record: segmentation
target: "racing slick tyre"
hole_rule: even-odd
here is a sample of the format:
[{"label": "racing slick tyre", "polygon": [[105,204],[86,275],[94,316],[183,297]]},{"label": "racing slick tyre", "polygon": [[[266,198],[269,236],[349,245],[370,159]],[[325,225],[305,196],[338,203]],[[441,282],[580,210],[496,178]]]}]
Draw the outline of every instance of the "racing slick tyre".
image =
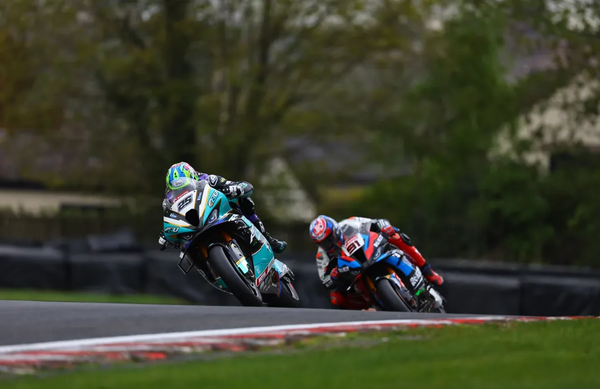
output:
[{"label": "racing slick tyre", "polygon": [[384,310],[389,311],[411,312],[412,311],[397,292],[388,279],[384,278],[377,281],[375,285],[376,285],[377,292],[383,303]]},{"label": "racing slick tyre", "polygon": [[[273,298],[270,297],[268,305],[270,307],[278,307],[299,308],[300,306],[299,296],[290,281],[284,279],[280,281],[281,291],[279,297],[273,296]],[[267,297],[265,294],[265,298]]]},{"label": "racing slick tyre", "polygon": [[236,269],[235,263],[231,261],[224,251],[225,250],[221,245],[216,245],[209,249],[208,262],[213,271],[224,281],[227,286],[228,291],[234,295],[243,306],[263,306],[262,296],[257,286],[240,274]]}]

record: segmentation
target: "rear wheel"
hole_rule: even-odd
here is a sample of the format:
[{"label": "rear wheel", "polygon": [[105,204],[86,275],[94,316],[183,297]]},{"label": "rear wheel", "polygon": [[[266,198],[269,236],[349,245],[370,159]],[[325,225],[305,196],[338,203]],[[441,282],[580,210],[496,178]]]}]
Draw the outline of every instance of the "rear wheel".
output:
[{"label": "rear wheel", "polygon": [[220,244],[212,247],[209,251],[208,263],[216,274],[221,277],[227,286],[227,288],[238,300],[243,306],[262,306],[262,297],[257,286],[253,285],[250,280],[248,280],[240,274],[238,272],[235,265],[229,258],[224,251],[225,250]]},{"label": "rear wheel", "polygon": [[400,296],[387,278],[383,278],[376,282],[376,286],[377,292],[382,301],[384,306],[384,310],[389,311],[411,312],[412,310],[408,307],[404,301]]}]

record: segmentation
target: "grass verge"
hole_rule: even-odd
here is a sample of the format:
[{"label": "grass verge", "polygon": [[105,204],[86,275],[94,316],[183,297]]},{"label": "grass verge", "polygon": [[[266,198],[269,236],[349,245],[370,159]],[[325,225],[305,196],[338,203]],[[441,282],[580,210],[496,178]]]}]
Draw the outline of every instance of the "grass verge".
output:
[{"label": "grass verge", "polygon": [[[25,377],[3,382],[2,389],[109,389],[132,388],[157,389],[186,389],[193,387],[226,389],[231,388],[273,388],[282,389],[334,388],[355,389],[395,387],[483,389],[596,389],[600,387],[600,320],[591,320],[497,324],[416,329],[405,331],[353,334],[349,338],[355,346],[349,346],[343,342],[314,342],[311,347],[296,347],[296,352],[288,353],[278,350],[277,354],[251,353],[224,359],[121,367],[108,370],[79,371],[47,377]],[[334,343],[336,347],[322,347]]]},{"label": "grass verge", "polygon": [[140,294],[128,294],[122,295],[94,293],[65,292],[59,291],[38,290],[16,289],[0,289],[0,300],[18,300],[41,301],[79,302],[108,303],[123,303],[146,304],[188,304],[183,300],[174,298],[159,296]]}]

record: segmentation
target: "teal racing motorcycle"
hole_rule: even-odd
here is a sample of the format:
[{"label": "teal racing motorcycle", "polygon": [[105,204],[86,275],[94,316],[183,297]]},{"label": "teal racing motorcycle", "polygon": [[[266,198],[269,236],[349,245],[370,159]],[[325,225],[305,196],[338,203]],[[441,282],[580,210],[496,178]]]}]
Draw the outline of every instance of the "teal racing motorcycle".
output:
[{"label": "teal racing motorcycle", "polygon": [[231,294],[244,306],[262,306],[265,302],[268,306],[289,307],[299,307],[299,297],[292,283],[294,276],[291,270],[274,256],[273,250],[264,236],[241,212],[236,205],[236,200],[230,200],[221,192],[213,188],[204,180],[198,181],[188,178],[180,178],[171,182],[172,196],[163,216],[163,230],[165,239],[181,247],[178,264],[179,269],[187,275],[194,268],[214,287],[226,293]]}]

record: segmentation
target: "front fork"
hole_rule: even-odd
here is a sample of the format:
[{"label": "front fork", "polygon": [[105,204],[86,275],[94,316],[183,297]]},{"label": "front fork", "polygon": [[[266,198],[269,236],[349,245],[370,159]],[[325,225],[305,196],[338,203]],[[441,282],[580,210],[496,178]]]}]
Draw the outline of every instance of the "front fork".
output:
[{"label": "front fork", "polygon": [[[398,275],[397,275],[395,270],[389,266],[384,267],[386,271],[386,275],[376,277],[375,281],[385,278],[389,279],[395,287],[400,296],[405,302],[409,306],[416,310],[418,307],[418,303],[416,299],[410,292]],[[377,299],[381,304],[381,301],[377,293],[377,290],[373,282],[370,277],[367,277],[367,282],[372,293]]]},{"label": "front fork", "polygon": [[276,295],[279,297],[281,293],[282,283],[288,283],[293,294],[295,290],[292,284],[292,280],[294,279],[294,275],[290,268],[282,262],[277,259],[275,259],[273,267],[272,267],[268,276],[271,282],[267,283],[268,282],[263,283],[262,286],[261,292],[266,293],[271,293]]},{"label": "front fork", "polygon": [[207,249],[203,243],[198,246],[203,257],[203,262],[210,273],[212,280],[207,278],[205,274],[201,271],[200,272],[213,286],[224,291],[227,291],[227,287],[219,275],[215,274],[208,262],[208,250],[216,244],[226,247],[226,255],[233,261],[238,272],[251,283],[255,283],[254,269],[237,243],[226,230],[220,230],[219,234],[223,240],[219,242],[210,243]]}]

